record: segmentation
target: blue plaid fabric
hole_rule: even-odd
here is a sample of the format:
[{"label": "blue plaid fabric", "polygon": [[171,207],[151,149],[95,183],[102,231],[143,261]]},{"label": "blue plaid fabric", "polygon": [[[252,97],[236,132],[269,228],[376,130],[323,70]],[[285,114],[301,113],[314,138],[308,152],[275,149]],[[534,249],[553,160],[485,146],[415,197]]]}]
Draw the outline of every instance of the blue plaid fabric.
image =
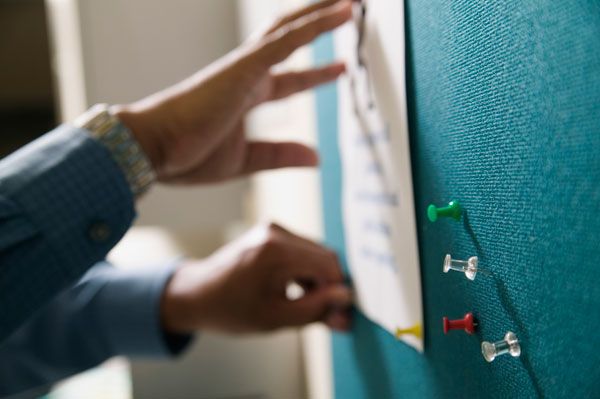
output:
[{"label": "blue plaid fabric", "polygon": [[29,318],[44,304],[83,275],[94,264],[104,259],[108,251],[119,241],[134,219],[134,206],[132,194],[124,176],[107,149],[90,137],[85,130],[63,125],[6,158],[0,162],[0,343],[4,340]]},{"label": "blue plaid fabric", "polygon": [[51,384],[61,379],[99,364],[113,356],[121,355],[135,357],[168,358],[181,352],[191,340],[191,335],[164,334],[160,322],[160,301],[164,286],[180,262],[176,260],[166,265],[160,265],[131,270],[118,269],[105,262],[98,263],[74,286],[60,294],[20,328],[0,346],[0,397],[25,392],[26,397],[36,397],[46,392]]}]

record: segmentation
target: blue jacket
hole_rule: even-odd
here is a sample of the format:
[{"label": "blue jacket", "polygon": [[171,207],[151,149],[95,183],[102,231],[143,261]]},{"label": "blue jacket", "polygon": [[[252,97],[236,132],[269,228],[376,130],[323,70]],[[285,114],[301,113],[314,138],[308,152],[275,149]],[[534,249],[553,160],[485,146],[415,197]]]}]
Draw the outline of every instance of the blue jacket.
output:
[{"label": "blue jacket", "polygon": [[140,358],[168,358],[181,352],[189,343],[191,337],[184,335],[167,334],[160,327],[159,305],[162,292],[177,263],[132,270],[122,270],[103,262],[96,265],[73,287],[60,294],[51,302],[45,306],[4,342],[0,348],[0,397],[32,390],[36,396],[45,391],[55,382],[84,370],[98,365],[113,356],[124,356]]},{"label": "blue jacket", "polygon": [[[105,147],[89,136],[87,131],[64,125],[0,161],[0,396],[52,382],[95,365],[115,355],[146,356],[162,356],[178,352],[185,346],[189,337],[166,336],[160,329],[158,304],[164,285],[173,271],[173,265],[139,271],[123,271],[102,262],[109,250],[119,241],[130,226],[135,216],[133,197],[123,174]],[[80,279],[94,265],[90,272]]]}]

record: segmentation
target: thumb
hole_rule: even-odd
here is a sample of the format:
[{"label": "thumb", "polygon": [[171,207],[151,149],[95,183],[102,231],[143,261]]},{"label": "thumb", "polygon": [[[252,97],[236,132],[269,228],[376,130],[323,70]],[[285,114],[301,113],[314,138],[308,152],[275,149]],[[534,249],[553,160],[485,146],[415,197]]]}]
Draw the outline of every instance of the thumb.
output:
[{"label": "thumb", "polygon": [[256,141],[248,143],[246,158],[242,170],[242,174],[247,174],[263,170],[291,167],[309,167],[318,165],[318,155],[314,149],[302,144],[294,142],[273,142]]},{"label": "thumb", "polygon": [[330,314],[330,310],[335,309],[343,309],[348,308],[352,305],[353,299],[352,291],[347,287],[343,285],[328,285],[305,293],[305,295],[298,299],[293,301],[287,301],[280,314],[280,321],[282,325],[293,326],[299,326],[318,321],[322,321]]}]

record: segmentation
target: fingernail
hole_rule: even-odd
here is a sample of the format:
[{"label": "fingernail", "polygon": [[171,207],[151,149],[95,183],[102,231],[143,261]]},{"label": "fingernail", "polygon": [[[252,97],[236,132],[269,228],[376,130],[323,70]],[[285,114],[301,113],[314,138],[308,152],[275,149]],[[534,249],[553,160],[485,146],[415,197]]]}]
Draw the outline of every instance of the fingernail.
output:
[{"label": "fingernail", "polygon": [[343,62],[339,62],[332,65],[332,69],[333,69],[338,73],[344,73],[346,70],[346,64]]},{"label": "fingernail", "polygon": [[334,312],[327,317],[325,323],[331,328],[335,330],[342,331],[347,331],[350,327],[350,322],[349,318],[342,313]]},{"label": "fingernail", "polygon": [[353,300],[353,295],[352,291],[347,287],[343,285],[338,285],[332,288],[331,297],[331,305],[334,307],[347,307],[352,304]]}]

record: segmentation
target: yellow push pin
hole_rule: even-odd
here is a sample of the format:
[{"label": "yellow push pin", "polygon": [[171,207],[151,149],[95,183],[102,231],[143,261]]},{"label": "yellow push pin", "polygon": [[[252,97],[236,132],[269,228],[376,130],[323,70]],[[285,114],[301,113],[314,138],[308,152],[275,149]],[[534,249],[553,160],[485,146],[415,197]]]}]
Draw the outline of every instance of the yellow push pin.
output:
[{"label": "yellow push pin", "polygon": [[421,324],[415,324],[415,325],[409,328],[403,329],[397,328],[395,332],[395,338],[400,339],[402,335],[404,335],[408,334],[416,336],[418,338],[422,338],[422,328]]}]

